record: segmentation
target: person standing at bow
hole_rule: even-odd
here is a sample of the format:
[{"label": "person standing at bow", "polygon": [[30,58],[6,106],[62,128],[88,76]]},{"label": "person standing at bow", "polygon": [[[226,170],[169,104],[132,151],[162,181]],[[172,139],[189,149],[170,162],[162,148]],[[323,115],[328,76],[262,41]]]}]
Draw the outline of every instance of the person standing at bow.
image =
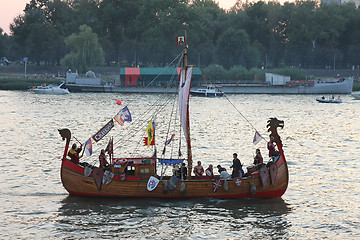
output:
[{"label": "person standing at bow", "polygon": [[71,146],[73,147],[69,150],[68,155],[73,163],[78,164],[79,164],[79,159],[83,156],[79,156],[79,155],[82,150],[82,146],[81,145],[78,149],[77,146],[75,143]]}]

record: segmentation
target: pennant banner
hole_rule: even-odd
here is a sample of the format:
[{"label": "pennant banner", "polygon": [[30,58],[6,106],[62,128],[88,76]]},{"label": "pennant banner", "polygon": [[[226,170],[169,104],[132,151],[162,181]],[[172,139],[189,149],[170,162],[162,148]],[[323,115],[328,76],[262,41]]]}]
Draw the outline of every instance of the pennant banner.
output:
[{"label": "pennant banner", "polygon": [[253,144],[255,145],[259,143],[262,139],[262,137],[256,130],[253,140]]},{"label": "pennant banner", "polygon": [[112,118],[107,124],[94,135],[93,134],[93,139],[97,142],[101,140],[114,126],[114,123]]},{"label": "pennant banner", "polygon": [[172,134],[171,138],[166,141],[165,144],[165,145],[169,145],[173,139],[175,135],[176,134]]},{"label": "pennant banner", "polygon": [[184,159],[158,159],[158,160],[160,164],[171,165],[182,164],[184,161]]}]

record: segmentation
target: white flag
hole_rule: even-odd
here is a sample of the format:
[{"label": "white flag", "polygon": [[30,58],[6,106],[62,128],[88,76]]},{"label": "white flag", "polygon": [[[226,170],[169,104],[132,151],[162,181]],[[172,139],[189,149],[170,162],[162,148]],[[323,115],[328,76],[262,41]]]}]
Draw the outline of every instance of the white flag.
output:
[{"label": "white flag", "polygon": [[255,145],[259,143],[262,139],[262,137],[256,130],[253,140],[253,144]]}]

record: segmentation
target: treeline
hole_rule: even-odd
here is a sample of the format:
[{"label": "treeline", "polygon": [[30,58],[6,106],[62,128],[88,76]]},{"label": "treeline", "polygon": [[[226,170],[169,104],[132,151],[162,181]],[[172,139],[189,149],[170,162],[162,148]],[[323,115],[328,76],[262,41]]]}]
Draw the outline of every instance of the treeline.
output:
[{"label": "treeline", "polygon": [[0,55],[15,60],[21,59],[26,56],[35,64],[60,65],[86,71],[92,66],[118,64],[125,66],[137,65],[144,66],[165,66],[183,49],[175,47],[175,37],[187,34],[190,63],[204,68],[208,66],[220,66],[228,71],[232,68],[268,68],[291,67],[312,68],[339,67],[347,68],[360,65],[360,11],[353,3],[341,4],[319,4],[314,1],[297,1],[293,3],[286,2],[282,5],[276,2],[258,2],[254,3],[238,1],[231,10],[225,11],[211,0],[52,0],[32,0],[25,8],[23,14],[15,18],[10,27],[11,31],[10,36],[1,32],[0,41]]}]

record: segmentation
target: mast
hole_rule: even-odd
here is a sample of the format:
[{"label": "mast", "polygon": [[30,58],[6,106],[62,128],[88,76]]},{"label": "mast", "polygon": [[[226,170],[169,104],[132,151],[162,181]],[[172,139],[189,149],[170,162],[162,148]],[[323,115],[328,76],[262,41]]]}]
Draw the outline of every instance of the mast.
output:
[{"label": "mast", "polygon": [[192,163],[191,142],[190,139],[190,133],[189,110],[189,100],[191,84],[193,70],[193,66],[188,66],[187,59],[187,51],[186,36],[186,32],[185,36],[177,37],[177,45],[184,45],[183,56],[183,63],[182,68],[180,73],[179,88],[179,111],[181,124],[183,132],[185,136],[187,147],[188,174],[189,177],[191,177]]},{"label": "mast", "polygon": [[[190,130],[189,111],[189,98],[188,96],[187,103],[187,115],[186,120],[187,124],[187,152],[188,170],[188,174],[189,178],[191,178],[192,168],[192,153],[191,149]],[[187,58],[187,45],[185,41],[184,48],[183,64],[185,72],[185,77],[187,78],[188,69]],[[186,81],[191,81],[192,75],[190,79],[186,79]],[[185,34],[185,40],[186,38],[186,32]],[[190,92],[190,87],[189,90]]]}]

